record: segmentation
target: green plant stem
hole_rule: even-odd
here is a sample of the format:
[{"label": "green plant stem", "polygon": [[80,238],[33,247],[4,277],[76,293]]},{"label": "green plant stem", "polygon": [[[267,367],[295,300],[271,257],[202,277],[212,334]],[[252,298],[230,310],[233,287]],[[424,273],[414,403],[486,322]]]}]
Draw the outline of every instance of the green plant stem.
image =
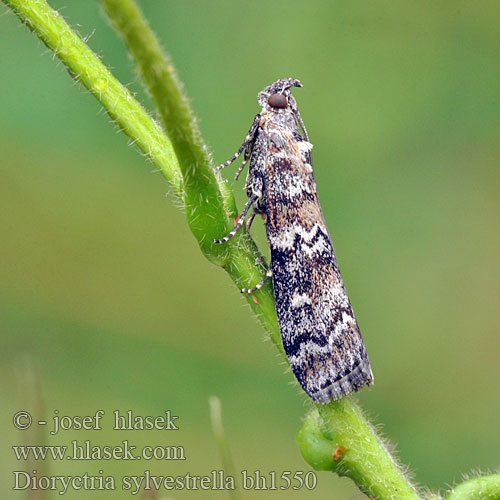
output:
[{"label": "green plant stem", "polygon": [[156,103],[165,128],[174,146],[184,178],[184,197],[188,223],[202,250],[209,259],[222,265],[229,254],[223,245],[214,245],[212,240],[226,234],[232,229],[236,208],[233,197],[225,184],[217,181],[213,171],[207,147],[202,139],[196,118],[182,89],[174,67],[169,58],[162,50],[158,40],[137,4],[131,0],[100,0],[116,30],[123,38],[141,71],[141,75]]},{"label": "green plant stem", "polygon": [[83,84],[101,103],[110,116],[127,135],[132,138],[139,148],[157,167],[171,184],[176,194],[182,194],[182,178],[176,156],[172,144],[132,95],[112,74],[62,17],[43,0],[3,0],[16,14],[57,56],[68,68],[72,77]]},{"label": "green plant stem", "polygon": [[500,474],[492,474],[472,478],[472,479],[465,481],[457,486],[446,496],[446,500],[500,500]]},{"label": "green plant stem", "polygon": [[238,475],[234,465],[225,432],[222,419],[221,403],[219,398],[215,396],[209,397],[210,414],[212,429],[216,442],[223,467],[226,476],[230,476],[236,479],[237,486],[235,490],[227,490],[231,500],[241,500],[240,487],[237,480]]},{"label": "green plant stem", "polygon": [[[125,40],[136,60],[145,81],[158,106],[169,140],[127,89],[120,84],[80,38],[44,0],[1,0],[14,11],[67,66],[76,79],[92,92],[123,131],[129,136],[160,170],[181,197],[185,205],[189,225],[206,257],[224,268],[239,288],[252,286],[262,279],[266,270],[264,261],[251,237],[244,230],[224,245],[216,245],[211,241],[226,234],[232,227],[236,213],[234,199],[227,187],[212,171],[208,151],[201,138],[195,117],[182,91],[172,64],[164,53],[136,4],[131,0],[101,0],[114,24]],[[330,470],[352,478],[363,492],[381,499],[417,499],[416,493],[352,398],[345,398],[324,406],[316,404],[316,410],[309,414],[298,435],[298,441],[305,459],[317,470]],[[276,346],[285,357],[277,322],[271,284],[267,283],[263,288],[247,299]],[[464,496],[451,496],[449,500],[465,500]]]},{"label": "green plant stem", "polygon": [[419,498],[416,492],[384,445],[374,428],[370,425],[360,408],[350,396],[324,406],[317,404],[315,409],[308,414],[304,423],[297,436],[303,458],[316,470],[328,470],[352,479],[364,493],[373,498],[407,500]]}]

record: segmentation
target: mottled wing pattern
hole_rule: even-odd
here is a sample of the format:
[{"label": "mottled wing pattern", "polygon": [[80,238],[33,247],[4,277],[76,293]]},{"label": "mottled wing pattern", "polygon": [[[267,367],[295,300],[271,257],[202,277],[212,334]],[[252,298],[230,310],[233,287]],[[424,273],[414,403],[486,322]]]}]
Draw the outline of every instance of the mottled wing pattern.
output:
[{"label": "mottled wing pattern", "polygon": [[271,266],[277,313],[285,350],[295,375],[303,388],[313,400],[325,403],[359,389],[362,385],[371,383],[373,378],[365,346],[340,274],[333,246],[320,206],[310,159],[311,144],[303,139],[298,129],[283,128],[270,120],[260,124],[268,141],[265,168],[262,164],[252,173],[258,178],[263,177],[267,235],[271,250]]}]

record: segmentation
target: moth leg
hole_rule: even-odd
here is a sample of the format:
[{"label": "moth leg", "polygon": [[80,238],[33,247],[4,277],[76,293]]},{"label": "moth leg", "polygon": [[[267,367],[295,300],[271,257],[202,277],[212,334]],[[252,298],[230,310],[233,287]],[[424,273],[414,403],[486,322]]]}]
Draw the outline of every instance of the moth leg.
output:
[{"label": "moth leg", "polygon": [[270,268],[267,272],[265,277],[255,286],[249,289],[245,288],[241,289],[241,293],[246,293],[250,294],[260,289],[272,276],[272,271]]},{"label": "moth leg", "polygon": [[257,199],[257,195],[252,195],[245,207],[236,224],[229,234],[224,237],[220,239],[214,239],[213,242],[218,244],[226,242],[233,237],[243,224],[245,218],[248,212],[253,204]]},{"label": "moth leg", "polygon": [[240,166],[235,176],[235,180],[237,181],[239,177],[247,163],[249,159],[249,156],[247,159],[246,157]]},{"label": "moth leg", "polygon": [[[240,156],[244,149],[248,147],[252,142],[254,140],[254,136],[260,122],[260,113],[255,118],[249,131],[243,143],[235,154],[227,161],[221,164],[214,168],[215,172],[221,170],[232,163]],[[247,160],[245,158],[245,161],[241,168],[242,169]],[[240,172],[239,171],[238,176]]]},{"label": "moth leg", "polygon": [[255,209],[256,208],[254,208],[249,218],[246,223],[246,227],[248,231],[249,230],[255,217],[257,213]]}]

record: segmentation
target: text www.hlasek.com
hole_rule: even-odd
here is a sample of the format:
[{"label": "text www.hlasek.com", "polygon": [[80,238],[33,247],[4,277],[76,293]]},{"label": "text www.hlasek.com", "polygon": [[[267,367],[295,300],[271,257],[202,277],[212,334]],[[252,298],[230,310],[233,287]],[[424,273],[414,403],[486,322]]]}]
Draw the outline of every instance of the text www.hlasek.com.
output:
[{"label": "text www.hlasek.com", "polygon": [[56,460],[155,460],[186,460],[183,446],[144,446],[140,450],[136,450],[136,446],[130,445],[128,440],[124,440],[121,444],[114,446],[94,446],[89,439],[80,443],[76,440],[73,440],[70,447],[62,445],[51,446],[47,445],[41,446],[14,446],[12,447],[17,460],[26,460],[30,459],[39,460],[51,459]]}]

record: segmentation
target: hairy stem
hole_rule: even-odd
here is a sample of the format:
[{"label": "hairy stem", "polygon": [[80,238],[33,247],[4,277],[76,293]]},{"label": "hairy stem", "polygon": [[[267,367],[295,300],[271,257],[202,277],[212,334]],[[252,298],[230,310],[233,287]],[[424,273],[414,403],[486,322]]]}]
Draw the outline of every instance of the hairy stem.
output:
[{"label": "hairy stem", "polygon": [[500,474],[492,474],[473,478],[462,483],[457,486],[446,496],[446,500],[500,500]]},{"label": "hairy stem", "polygon": [[[224,236],[232,227],[236,213],[233,195],[219,177],[213,173],[208,150],[201,137],[194,114],[182,90],[173,66],[133,0],[101,0],[116,29],[125,40],[157,105],[168,137],[164,133],[125,87],[120,84],[90,49],[56,12],[43,0],[1,0],[65,63],[73,77],[89,89],[119,126],[160,170],[184,202],[189,225],[206,257],[226,270],[239,288],[251,287],[263,278],[266,270],[264,260],[250,236],[244,229],[226,244],[216,245],[212,240]],[[417,499],[416,493],[370,424],[351,397],[325,405],[318,405],[308,416],[298,435],[298,441],[304,458],[317,470],[329,470],[350,477],[364,493],[380,499]],[[284,355],[275,309],[271,284],[267,284],[247,299],[280,352]],[[488,476],[472,480],[458,487],[448,496],[448,500],[458,500],[486,498],[498,499],[498,476]],[[489,496],[477,496],[486,491]]]},{"label": "hairy stem", "polygon": [[315,409],[309,413],[297,436],[303,458],[316,470],[328,470],[352,479],[364,493],[374,498],[387,499],[414,500],[419,498],[416,492],[384,445],[380,438],[352,397],[347,397],[325,406],[318,404]]},{"label": "hairy stem", "polygon": [[202,250],[209,259],[221,264],[227,255],[226,248],[214,244],[212,240],[231,230],[232,219],[237,215],[233,196],[225,184],[215,177],[211,164],[208,149],[201,136],[195,115],[182,89],[174,67],[169,58],[162,50],[159,42],[136,3],[131,0],[100,0],[116,30],[123,38],[135,60],[146,84],[157,105],[161,118],[175,149],[184,178],[184,198],[188,221],[191,229],[198,241]]}]

